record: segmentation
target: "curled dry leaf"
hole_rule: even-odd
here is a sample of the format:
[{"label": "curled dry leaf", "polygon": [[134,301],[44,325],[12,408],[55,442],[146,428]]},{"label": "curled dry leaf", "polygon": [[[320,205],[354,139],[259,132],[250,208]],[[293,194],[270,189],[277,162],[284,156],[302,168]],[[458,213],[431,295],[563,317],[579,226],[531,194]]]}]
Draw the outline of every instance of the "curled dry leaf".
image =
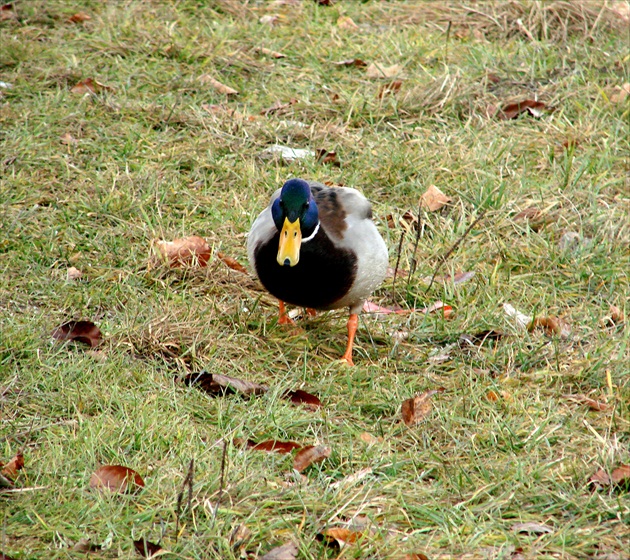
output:
[{"label": "curled dry leaf", "polygon": [[198,78],[201,83],[210,86],[215,89],[218,93],[226,95],[234,95],[238,94],[238,91],[226,85],[219,81],[209,74],[203,74]]},{"label": "curled dry leaf", "polygon": [[297,98],[292,98],[287,102],[281,102],[280,100],[276,100],[272,105],[267,108],[260,111],[260,114],[264,116],[268,116],[275,113],[282,112],[298,102]]},{"label": "curled dry leaf", "polygon": [[292,542],[290,542],[281,546],[274,548],[267,553],[263,556],[258,559],[260,560],[296,560],[298,552],[298,548],[296,544]]},{"label": "curled dry leaf", "polygon": [[169,266],[173,268],[185,266],[206,266],[210,258],[210,249],[208,243],[202,238],[198,236],[188,236],[188,237],[176,239],[172,241],[156,240],[152,244],[157,250],[158,256]]},{"label": "curled dry leaf", "polygon": [[610,102],[616,104],[623,102],[630,94],[630,83],[625,83],[621,86],[615,86],[615,87],[609,98]]},{"label": "curled dry leaf", "polygon": [[135,550],[139,554],[144,558],[150,558],[157,554],[163,550],[160,544],[155,544],[149,541],[145,538],[141,538],[141,539],[133,541]]},{"label": "curled dry leaf", "polygon": [[279,59],[282,58],[286,58],[286,55],[280,52],[274,51],[270,49],[264,47],[260,47],[255,49],[258,52],[264,55],[269,56],[273,58]]},{"label": "curled dry leaf", "polygon": [[544,110],[554,110],[542,102],[530,99],[526,99],[519,102],[504,105],[497,113],[498,118],[502,120],[509,120],[517,118],[520,114],[527,113],[538,118],[542,116]]},{"label": "curled dry leaf", "polygon": [[410,399],[403,401],[401,408],[401,412],[402,418],[405,424],[410,427],[423,421],[432,409],[431,397],[437,393],[445,391],[441,387],[440,389],[427,391]]},{"label": "curled dry leaf", "polygon": [[[259,443],[256,443],[251,440],[247,440],[243,445],[248,449],[258,451],[274,452],[287,454],[296,449],[301,449],[301,445],[295,442],[288,441],[267,440]],[[236,443],[239,443],[237,439]]]},{"label": "curled dry leaf", "polygon": [[569,325],[560,319],[555,317],[536,317],[530,324],[528,328],[531,331],[537,328],[542,328],[546,335],[551,336],[555,335],[565,339],[570,336],[571,332]]},{"label": "curled dry leaf", "polygon": [[452,199],[443,193],[439,188],[432,184],[421,197],[420,203],[423,208],[431,212],[438,210],[449,203]]},{"label": "curled dry leaf", "polygon": [[514,532],[520,533],[541,534],[552,533],[553,529],[546,525],[533,522],[527,522],[525,523],[520,523],[514,524],[511,528]]},{"label": "curled dry leaf", "polygon": [[199,387],[204,391],[213,396],[222,396],[230,394],[240,394],[245,396],[258,395],[265,393],[268,390],[267,386],[224,375],[210,373],[205,370],[200,371],[202,372],[189,374],[182,380],[186,385]]},{"label": "curled dry leaf", "polygon": [[80,270],[75,267],[68,267],[66,277],[67,281],[72,281],[77,280],[81,278],[83,274],[81,270]]},{"label": "curled dry leaf", "polygon": [[564,394],[562,397],[573,402],[586,405],[592,410],[600,412],[604,412],[610,409],[610,405],[604,402],[598,401],[594,399],[582,395]]},{"label": "curled dry leaf", "polygon": [[235,259],[221,252],[217,252],[217,257],[231,269],[248,275],[248,270]]},{"label": "curled dry leaf", "polygon": [[95,94],[104,91],[114,91],[114,88],[101,83],[91,78],[86,79],[75,84],[76,85],[71,88],[70,92],[76,94],[80,94],[82,95],[87,93],[91,94]]},{"label": "curled dry leaf", "polygon": [[92,474],[89,483],[90,488],[102,490],[108,490],[119,493],[134,492],[145,486],[144,480],[138,473],[129,467],[118,465],[103,465]]},{"label": "curled dry leaf", "polygon": [[23,469],[24,465],[24,458],[22,453],[20,450],[7,464],[3,465],[0,462],[0,467],[2,467],[1,474],[8,478],[12,480],[16,478],[18,471]]},{"label": "curled dry leaf", "polygon": [[102,334],[99,328],[93,322],[80,320],[82,321],[69,321],[56,328],[52,333],[52,338],[62,341],[72,341],[84,343],[91,347],[96,347],[102,342]]},{"label": "curled dry leaf", "polygon": [[428,307],[418,310],[423,313],[428,314],[441,310],[444,318],[446,319],[450,318],[453,314],[453,310],[452,306],[444,304],[442,301],[437,301]]},{"label": "curled dry leaf", "polygon": [[76,13],[70,17],[68,21],[72,23],[83,23],[92,19],[90,15],[84,12],[78,12]]},{"label": "curled dry leaf", "polygon": [[407,554],[400,560],[429,560],[429,558],[425,555],[421,553],[409,553],[411,554]]},{"label": "curled dry leaf", "polygon": [[347,66],[362,67],[366,67],[367,63],[366,62],[362,60],[357,58],[352,58],[354,59],[348,59],[335,62],[333,62],[334,65],[339,66]]},{"label": "curled dry leaf", "polygon": [[385,97],[386,95],[393,94],[397,92],[401,89],[403,81],[399,80],[395,80],[381,86],[377,95],[378,98],[381,99]]},{"label": "curled dry leaf", "polygon": [[283,396],[283,398],[288,399],[294,404],[298,404],[302,405],[311,410],[316,410],[322,406],[320,399],[316,396],[303,390],[298,389],[293,391],[287,391]]},{"label": "curled dry leaf", "polygon": [[340,29],[351,30],[356,30],[360,28],[350,17],[346,16],[340,16],[337,20],[337,25]]},{"label": "curled dry leaf", "polygon": [[71,146],[69,145],[74,145],[78,144],[78,140],[71,135],[70,133],[66,132],[60,138],[60,140],[61,144]]},{"label": "curled dry leaf", "polygon": [[371,63],[366,69],[366,74],[368,78],[373,79],[385,79],[397,77],[401,75],[403,67],[400,65],[384,66],[379,63]]},{"label": "curled dry leaf", "polygon": [[610,305],[609,308],[610,318],[613,323],[617,325],[624,323],[625,318],[622,310],[618,307],[614,305]]},{"label": "curled dry leaf", "polygon": [[311,445],[303,448],[297,453],[294,459],[294,469],[301,472],[314,463],[320,462],[331,456],[331,450],[330,446],[320,445],[315,446]]}]

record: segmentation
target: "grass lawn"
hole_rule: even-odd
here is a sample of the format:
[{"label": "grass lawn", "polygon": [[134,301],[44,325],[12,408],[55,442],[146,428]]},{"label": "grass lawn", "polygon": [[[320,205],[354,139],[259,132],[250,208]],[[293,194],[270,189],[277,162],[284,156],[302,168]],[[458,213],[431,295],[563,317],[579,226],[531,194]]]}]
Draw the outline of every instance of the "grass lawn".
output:
[{"label": "grass lawn", "polygon": [[[627,484],[595,488],[587,482],[601,467],[608,472],[630,461],[629,329],[619,315],[630,312],[629,66],[627,2],[430,2],[202,1],[20,0],[0,13],[0,462],[23,452],[25,466],[1,494],[0,559],[139,558],[133,540],[160,541],[165,557],[187,559],[259,559],[273,548],[294,541],[299,559],[535,559],[627,559],[630,548],[630,495]],[[338,363],[346,342],[346,311],[301,318],[293,329],[277,324],[277,303],[250,277],[223,264],[219,252],[246,264],[246,233],[272,192],[292,175],[356,187],[373,202],[375,220],[400,271],[372,296],[376,304],[418,310],[405,314],[363,314],[357,335],[354,369]],[[150,259],[155,241],[193,235],[206,239],[213,255],[206,267],[169,268]],[[267,385],[267,393],[247,399],[236,395],[212,396],[182,380],[201,369]],[[242,448],[237,439],[330,446],[331,456],[297,474],[291,455]],[[145,488],[133,495],[89,490],[90,475],[101,465],[126,465],[144,477]],[[95,321],[104,337],[97,348],[53,342],[51,332],[63,322],[81,319]],[[417,394],[439,389],[425,418],[409,428],[401,419],[401,403]],[[263,153],[273,144],[336,154],[286,161]],[[562,328],[525,328],[504,310],[504,303],[531,317],[559,320]],[[452,200],[437,212],[419,208],[420,195],[435,185]],[[282,398],[286,391],[299,389],[318,395],[323,406],[313,411]],[[545,104],[513,119],[500,119],[500,108],[529,98]],[[320,535],[329,529],[349,527],[357,541],[340,548]],[[438,300],[452,307],[452,315],[419,311]],[[441,265],[441,260],[479,216],[480,220]],[[457,272],[475,272],[467,282],[453,282]],[[91,78],[95,92],[74,87]],[[68,280],[70,267],[81,270],[81,278]],[[212,79],[239,92],[228,95]],[[388,77],[373,76],[375,62]],[[597,411],[583,397],[605,404]],[[184,485],[191,458],[195,469]]]}]

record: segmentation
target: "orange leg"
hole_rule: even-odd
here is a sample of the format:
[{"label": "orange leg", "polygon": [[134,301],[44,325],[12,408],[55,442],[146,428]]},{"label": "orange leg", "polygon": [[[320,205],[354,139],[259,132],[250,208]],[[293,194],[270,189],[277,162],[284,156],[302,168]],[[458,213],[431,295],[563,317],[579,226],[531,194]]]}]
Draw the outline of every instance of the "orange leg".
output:
[{"label": "orange leg", "polygon": [[358,326],[358,314],[354,313],[350,315],[347,323],[348,337],[348,341],[346,350],[341,360],[345,362],[350,366],[354,366],[352,358],[353,343]]},{"label": "orange leg", "polygon": [[317,310],[316,310],[312,308],[306,308],[306,312],[309,317],[316,317],[317,315]]},{"label": "orange leg", "polygon": [[287,315],[286,308],[284,302],[279,300],[279,317],[278,324],[283,325],[293,325],[296,323]]}]

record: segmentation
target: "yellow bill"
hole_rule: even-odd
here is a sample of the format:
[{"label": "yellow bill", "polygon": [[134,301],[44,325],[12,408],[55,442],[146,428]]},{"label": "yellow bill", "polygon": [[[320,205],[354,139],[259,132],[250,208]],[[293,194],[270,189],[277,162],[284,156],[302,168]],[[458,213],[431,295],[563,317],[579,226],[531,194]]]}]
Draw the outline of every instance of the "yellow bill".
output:
[{"label": "yellow bill", "polygon": [[292,267],[299,263],[299,256],[302,237],[300,227],[299,218],[294,222],[290,222],[286,216],[280,236],[279,248],[277,258],[277,262],[282,266],[287,264]]}]

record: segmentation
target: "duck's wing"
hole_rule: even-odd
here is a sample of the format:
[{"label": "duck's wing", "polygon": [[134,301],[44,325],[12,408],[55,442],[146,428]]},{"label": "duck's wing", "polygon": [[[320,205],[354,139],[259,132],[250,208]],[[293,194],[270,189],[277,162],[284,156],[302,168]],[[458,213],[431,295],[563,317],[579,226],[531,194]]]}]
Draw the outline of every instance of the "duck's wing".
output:
[{"label": "duck's wing", "polygon": [[360,225],[364,220],[371,224],[372,214],[371,203],[356,189],[345,187],[330,187],[314,182],[309,182],[313,196],[317,204],[321,225],[333,242],[343,245],[348,235],[359,234],[361,229]]}]

